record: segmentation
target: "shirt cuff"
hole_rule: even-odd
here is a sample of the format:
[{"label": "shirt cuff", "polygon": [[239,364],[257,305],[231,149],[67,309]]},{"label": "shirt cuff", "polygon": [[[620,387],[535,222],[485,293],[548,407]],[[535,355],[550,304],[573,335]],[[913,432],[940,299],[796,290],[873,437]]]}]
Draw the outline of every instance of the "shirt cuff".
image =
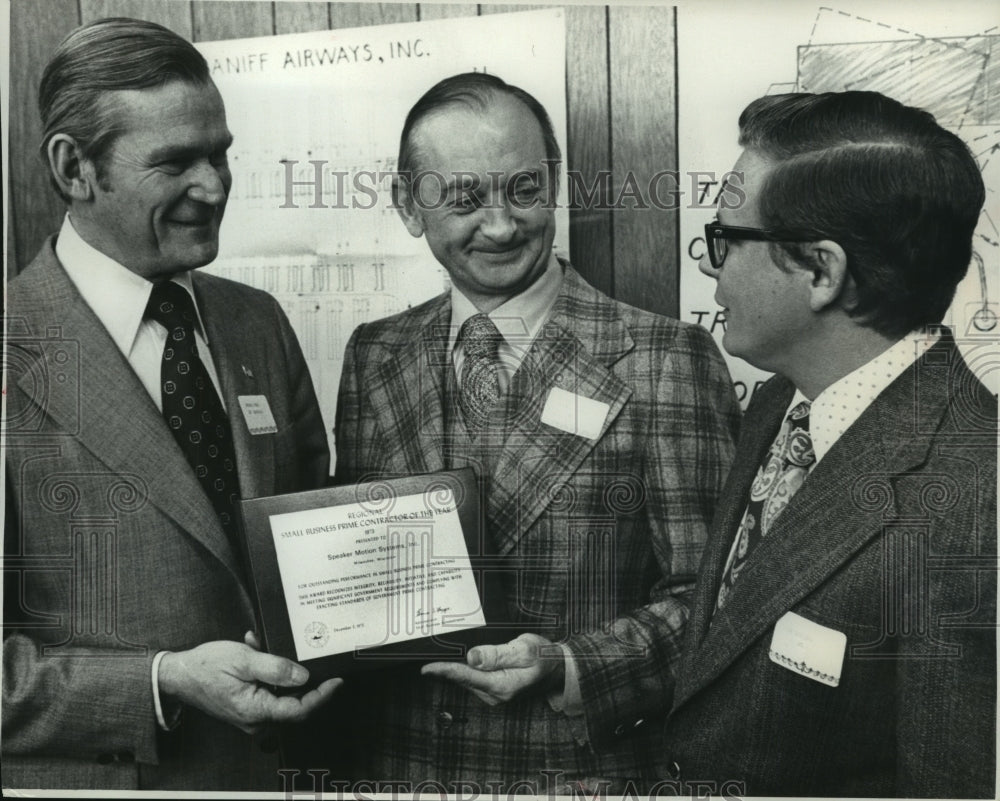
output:
[{"label": "shirt cuff", "polygon": [[547,693],[547,701],[552,709],[565,715],[569,724],[571,732],[579,745],[584,746],[589,742],[584,716],[584,711],[579,680],[579,674],[575,660],[569,648],[564,645],[560,644],[564,659],[564,682],[562,691],[552,690]]},{"label": "shirt cuff", "polygon": [[584,713],[579,682],[579,676],[575,660],[570,650],[564,645],[560,644],[564,659],[564,684],[561,692],[557,690],[548,691],[547,698],[552,709],[571,717],[578,717]]},{"label": "shirt cuff", "polygon": [[159,727],[165,731],[172,731],[179,725],[181,713],[181,704],[169,705],[165,714],[159,691],[158,676],[160,661],[170,651],[160,651],[154,657],[151,669],[151,675],[152,689],[155,713]]}]

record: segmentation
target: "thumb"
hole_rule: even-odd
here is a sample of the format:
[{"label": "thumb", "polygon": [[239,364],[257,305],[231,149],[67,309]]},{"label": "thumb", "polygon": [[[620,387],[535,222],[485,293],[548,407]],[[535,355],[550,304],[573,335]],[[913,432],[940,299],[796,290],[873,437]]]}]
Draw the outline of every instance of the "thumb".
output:
[{"label": "thumb", "polygon": [[537,648],[533,640],[522,636],[506,644],[477,646],[471,649],[467,657],[467,661],[470,666],[480,670],[489,671],[507,668],[517,668],[531,666],[537,659]]},{"label": "thumb", "polygon": [[285,687],[300,686],[308,680],[309,675],[308,670],[300,665],[285,658],[258,652],[254,652],[249,655],[248,662],[248,669],[252,678],[264,683]]}]

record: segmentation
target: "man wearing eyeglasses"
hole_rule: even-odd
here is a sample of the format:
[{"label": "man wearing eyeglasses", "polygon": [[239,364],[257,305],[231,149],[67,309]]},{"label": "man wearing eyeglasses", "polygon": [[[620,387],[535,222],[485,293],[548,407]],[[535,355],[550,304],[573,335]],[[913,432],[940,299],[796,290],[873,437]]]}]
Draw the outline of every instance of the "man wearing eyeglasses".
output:
[{"label": "man wearing eyeglasses", "polygon": [[701,568],[672,710],[665,732],[673,781],[710,782],[723,794],[778,795],[993,797],[995,788],[996,400],[966,366],[949,329],[939,326],[971,259],[973,233],[985,196],[980,172],[967,147],[926,113],[872,92],[773,95],[751,103],[739,119],[746,202],[706,227],[708,251],[700,269],[717,280],[716,301],[726,309],[725,350],[777,375],[755,393]]}]

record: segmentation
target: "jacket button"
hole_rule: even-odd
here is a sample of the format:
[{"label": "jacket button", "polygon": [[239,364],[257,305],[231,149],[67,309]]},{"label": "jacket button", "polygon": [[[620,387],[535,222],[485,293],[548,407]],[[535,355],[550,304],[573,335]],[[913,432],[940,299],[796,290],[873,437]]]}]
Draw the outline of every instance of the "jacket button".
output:
[{"label": "jacket button", "polygon": [[436,724],[439,729],[446,730],[451,727],[453,720],[453,716],[449,713],[445,711],[441,711],[437,713],[436,720]]},{"label": "jacket button", "polygon": [[633,723],[633,728],[638,728],[644,724],[644,719],[640,718]]},{"label": "jacket button", "polygon": [[619,724],[614,730],[614,734],[619,737],[625,735],[626,728],[624,724]]},{"label": "jacket button", "polygon": [[671,761],[668,768],[668,772],[671,778],[675,780],[679,780],[681,775],[681,769],[676,761]]}]

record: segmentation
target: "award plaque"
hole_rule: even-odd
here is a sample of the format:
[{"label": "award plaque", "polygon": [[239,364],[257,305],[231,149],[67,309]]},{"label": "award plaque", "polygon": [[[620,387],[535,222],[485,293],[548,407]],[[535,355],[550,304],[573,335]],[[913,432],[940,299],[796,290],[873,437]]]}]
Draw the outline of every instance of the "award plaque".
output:
[{"label": "award plaque", "polygon": [[245,558],[252,580],[265,650],[303,664],[310,672],[310,686],[330,677],[412,661],[463,659],[468,648],[482,642],[504,642],[511,636],[506,627],[486,625],[503,607],[503,591],[496,571],[490,571],[491,557],[482,526],[478,484],[471,469],[378,481],[244,501],[240,502],[245,538]]}]

